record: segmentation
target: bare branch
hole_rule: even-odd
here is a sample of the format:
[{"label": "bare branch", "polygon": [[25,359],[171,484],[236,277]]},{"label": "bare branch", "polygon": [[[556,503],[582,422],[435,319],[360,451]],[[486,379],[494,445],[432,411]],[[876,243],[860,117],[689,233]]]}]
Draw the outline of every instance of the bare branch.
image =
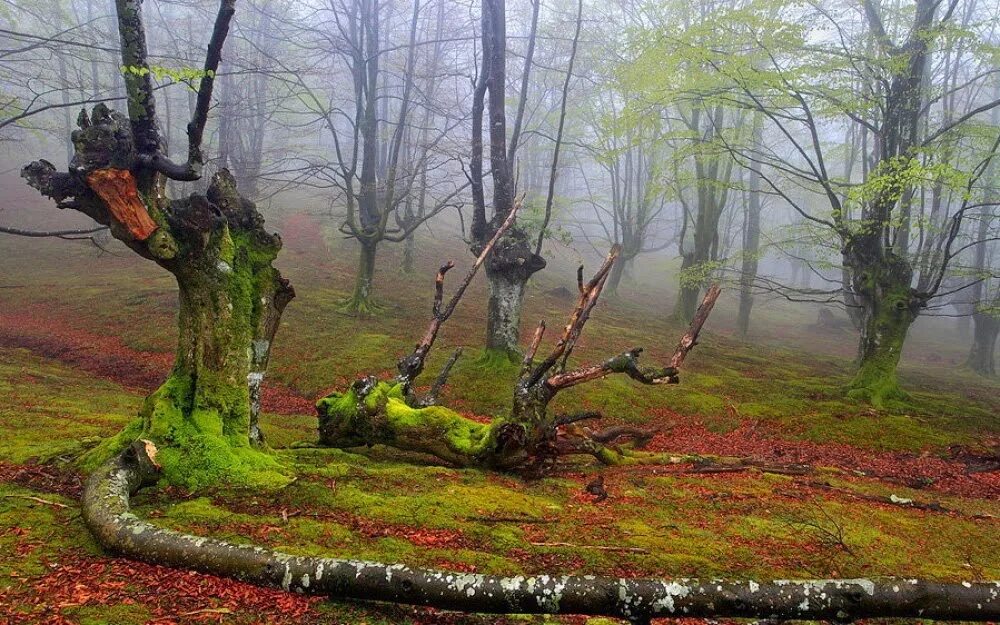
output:
[{"label": "bare branch", "polygon": [[441,326],[452,314],[468,286],[498,241],[514,223],[517,214],[522,205],[522,200],[517,200],[505,220],[483,248],[473,265],[445,308],[441,310],[441,302],[443,298],[443,285],[444,275],[455,265],[450,261],[441,267],[437,275],[435,285],[435,298],[433,308],[433,317],[422,339],[411,354],[400,359],[397,364],[398,373],[397,380],[407,386],[422,372],[427,355],[432,347]]}]

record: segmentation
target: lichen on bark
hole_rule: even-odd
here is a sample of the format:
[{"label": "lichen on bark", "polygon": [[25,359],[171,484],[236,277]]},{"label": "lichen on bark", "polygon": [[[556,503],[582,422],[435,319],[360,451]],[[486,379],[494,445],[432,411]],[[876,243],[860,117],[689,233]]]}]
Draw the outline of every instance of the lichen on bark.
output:
[{"label": "lichen on bark", "polygon": [[[111,458],[138,438],[151,439],[161,450],[163,480],[193,489],[217,482],[270,487],[288,481],[280,464],[266,451],[258,425],[260,388],[280,314],[295,293],[272,264],[281,247],[281,238],[266,231],[254,204],[241,197],[232,176],[225,169],[214,175],[206,194],[171,201],[164,193],[164,176],[147,170],[137,155],[129,121],[99,104],[90,116],[82,113],[73,139],[76,151],[68,173],[60,173],[44,161],[33,163],[22,172],[32,185],[61,204],[73,207],[110,226],[113,235],[142,256],[157,263],[176,277],[179,292],[178,341],[174,367],[164,384],[146,399],[136,421],[83,457],[83,466],[91,468]],[[109,168],[122,173],[102,176],[91,175]],[[113,210],[107,202],[130,198]],[[114,184],[113,191],[99,186]]]}]

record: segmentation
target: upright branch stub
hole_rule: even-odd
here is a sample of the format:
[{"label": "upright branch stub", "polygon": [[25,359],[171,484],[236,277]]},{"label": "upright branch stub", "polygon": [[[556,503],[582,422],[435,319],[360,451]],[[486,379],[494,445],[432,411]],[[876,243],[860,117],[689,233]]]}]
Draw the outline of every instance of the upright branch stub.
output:
[{"label": "upright branch stub", "polygon": [[680,367],[687,355],[696,344],[700,332],[721,292],[721,288],[716,284],[708,289],[690,325],[680,339],[667,367],[642,369],[637,363],[643,348],[637,347],[615,356],[601,363],[586,366],[570,371],[561,371],[547,378],[544,383],[553,393],[572,386],[604,377],[613,373],[623,373],[643,384],[670,384],[679,382],[678,374]]},{"label": "upright branch stub", "polygon": [[432,310],[432,319],[422,339],[415,347],[412,353],[400,359],[397,363],[398,374],[396,380],[408,388],[423,370],[428,355],[442,324],[452,315],[465,291],[478,271],[503,235],[514,225],[516,216],[523,204],[520,198],[514,205],[508,216],[480,252],[474,263],[446,306],[442,309],[444,277],[455,266],[451,260],[440,267],[435,280],[435,295]]},{"label": "upright branch stub", "polygon": [[[588,283],[583,283],[583,265],[579,267],[577,273],[578,285],[580,296],[577,304],[570,316],[561,336],[552,352],[530,372],[530,376],[522,381],[528,385],[533,385],[537,383],[562,360],[561,368],[565,368],[565,363],[572,351],[592,310],[596,305],[614,263],[620,255],[621,248],[616,243],[608,253],[603,263]],[[529,352],[533,355],[538,346],[533,341],[532,348]],[[536,334],[537,339],[542,338]]]}]

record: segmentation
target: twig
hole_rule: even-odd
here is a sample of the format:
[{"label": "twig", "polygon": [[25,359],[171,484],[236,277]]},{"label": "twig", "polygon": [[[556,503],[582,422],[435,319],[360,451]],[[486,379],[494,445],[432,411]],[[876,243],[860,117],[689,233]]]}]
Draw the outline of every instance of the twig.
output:
[{"label": "twig", "polygon": [[17,498],[29,500],[44,504],[50,505],[61,508],[69,508],[68,505],[34,496],[15,494],[8,494],[1,496],[5,498]]}]

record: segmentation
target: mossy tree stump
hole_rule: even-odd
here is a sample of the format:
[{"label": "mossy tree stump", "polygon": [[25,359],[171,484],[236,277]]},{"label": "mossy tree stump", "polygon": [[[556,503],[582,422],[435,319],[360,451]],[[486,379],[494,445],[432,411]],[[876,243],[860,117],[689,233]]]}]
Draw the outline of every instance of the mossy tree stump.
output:
[{"label": "mossy tree stump", "polygon": [[221,1],[198,93],[196,109],[188,128],[189,151],[187,161],[179,164],[168,160],[160,137],[148,66],[140,3],[121,0],[116,4],[128,96],[128,118],[99,103],[89,115],[82,110],[72,137],[76,152],[66,173],[43,160],[28,164],[21,173],[28,183],[62,207],[76,209],[109,228],[112,235],[142,257],[152,260],[175,276],[179,290],[178,343],[174,367],[164,384],[146,399],[137,420],[85,456],[84,465],[95,466],[122,451],[138,438],[152,440],[160,450],[162,475],[168,482],[194,488],[218,481],[256,486],[287,481],[277,461],[266,451],[259,427],[260,388],[282,311],[295,293],[272,264],[282,244],[279,236],[267,232],[254,204],[240,196],[230,172],[222,169],[212,179],[207,192],[172,201],[165,195],[166,179],[195,180],[201,176],[203,159],[200,146],[222,48],[234,9],[234,0]]}]

